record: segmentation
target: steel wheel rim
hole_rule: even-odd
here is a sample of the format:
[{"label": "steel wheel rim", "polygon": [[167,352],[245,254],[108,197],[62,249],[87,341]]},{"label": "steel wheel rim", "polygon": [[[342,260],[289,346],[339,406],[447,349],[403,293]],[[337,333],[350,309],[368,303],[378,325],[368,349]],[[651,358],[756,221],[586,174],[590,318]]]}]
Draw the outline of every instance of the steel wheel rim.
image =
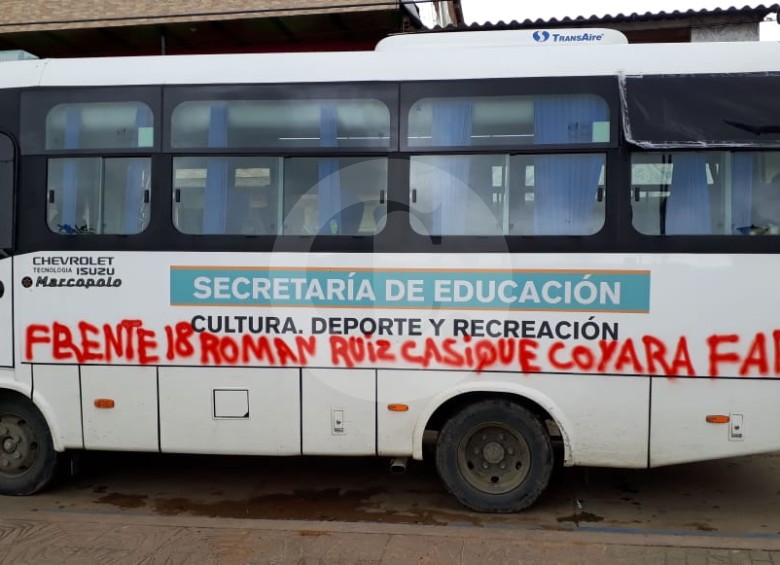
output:
[{"label": "steel wheel rim", "polygon": [[529,474],[531,466],[531,452],[526,439],[510,426],[499,422],[481,423],[470,430],[458,447],[458,466],[462,475],[469,484],[480,491],[491,494],[504,494],[513,490],[523,483]]},{"label": "steel wheel rim", "polygon": [[0,474],[9,477],[18,477],[27,472],[34,464],[38,456],[39,448],[34,429],[24,418],[12,414],[0,415]]}]

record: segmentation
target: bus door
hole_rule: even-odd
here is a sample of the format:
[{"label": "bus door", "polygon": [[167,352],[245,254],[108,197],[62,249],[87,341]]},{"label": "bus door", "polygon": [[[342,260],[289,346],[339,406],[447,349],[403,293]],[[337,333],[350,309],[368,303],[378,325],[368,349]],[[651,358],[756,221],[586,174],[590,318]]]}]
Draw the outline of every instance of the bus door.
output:
[{"label": "bus door", "polygon": [[14,159],[15,155],[14,144],[8,136],[0,133],[0,366],[13,366],[12,290],[12,262],[10,258],[10,254],[13,244],[14,228],[13,224],[14,212]]}]

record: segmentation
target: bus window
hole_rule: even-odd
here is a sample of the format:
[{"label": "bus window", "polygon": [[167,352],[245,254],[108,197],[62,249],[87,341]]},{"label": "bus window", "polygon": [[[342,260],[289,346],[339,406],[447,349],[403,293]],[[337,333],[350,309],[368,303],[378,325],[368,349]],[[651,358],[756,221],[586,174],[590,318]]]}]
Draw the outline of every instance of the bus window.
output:
[{"label": "bus window", "polygon": [[[407,145],[416,152],[425,147],[443,154],[411,156],[410,205],[414,231],[428,235],[590,235],[600,230],[604,222],[604,154],[564,154],[565,146],[610,144],[609,108],[606,101],[596,94],[517,95],[419,98],[409,108]],[[555,154],[523,154],[519,152],[539,145],[558,146]],[[496,147],[495,154],[466,154],[484,147]]]},{"label": "bus window", "polygon": [[284,233],[290,235],[318,234],[323,235],[373,235],[381,230],[386,212],[386,201],[388,162],[386,158],[290,158],[285,160],[284,201]]},{"label": "bus window", "polygon": [[606,143],[610,142],[609,109],[605,100],[598,96],[590,94],[571,95],[509,96],[483,96],[464,98],[423,98],[414,103],[409,110],[408,135],[407,141],[410,147],[468,147]]},{"label": "bus window", "polygon": [[660,153],[635,153],[632,157],[632,201],[633,225],[639,232],[649,235],[780,235],[780,152],[711,152],[679,151]]},{"label": "bus window", "polygon": [[119,102],[97,103],[60,104],[52,108],[46,116],[46,150],[103,149],[151,148],[154,143],[152,110],[146,104],[139,102]]},{"label": "bus window", "polygon": [[598,232],[604,224],[604,178],[605,156],[601,154],[493,155],[429,155],[412,157],[410,170],[412,226],[418,233],[429,235],[589,235]]},{"label": "bus window", "polygon": [[174,224],[182,233],[197,234],[268,235],[374,235],[379,229],[386,209],[387,158],[277,157],[239,157],[215,155],[207,157],[178,157],[174,159]]},{"label": "bus window", "polygon": [[[171,147],[176,148],[197,148],[212,151],[213,155],[196,157],[185,156],[174,158],[174,223],[181,232],[192,234],[276,235],[374,235],[385,216],[387,181],[387,157],[350,157],[333,155],[335,148],[390,148],[390,111],[385,103],[375,99],[313,100],[215,100],[182,102],[175,107],[171,120]],[[265,149],[315,149],[324,155],[310,157],[228,156],[223,151],[232,148]]]},{"label": "bus window", "polygon": [[119,158],[86,157],[82,158],[53,158],[48,160],[47,221],[50,231],[65,235],[104,234],[137,234],[144,230],[149,223],[150,197],[151,185],[150,180],[151,160],[147,158]]},{"label": "bus window", "polygon": [[13,221],[14,215],[13,211],[14,201],[14,157],[15,155],[14,146],[10,138],[0,133],[0,249],[8,249],[12,247],[14,230]]},{"label": "bus window", "polygon": [[47,223],[50,230],[62,235],[93,234],[116,234],[127,235],[141,233],[149,223],[151,185],[150,181],[151,159],[147,157],[110,157],[105,155],[105,151],[151,149],[154,145],[153,112],[144,102],[124,101],[120,102],[84,102],[57,104],[46,113],[45,134],[45,147],[47,151],[77,151],[81,153],[79,157],[52,156],[47,163]]},{"label": "bus window", "polygon": [[239,157],[214,156],[210,157],[178,157],[174,159],[174,224],[179,231],[189,234],[215,234],[272,235],[277,233],[279,225],[278,188],[281,160],[273,157]]},{"label": "bus window", "polygon": [[238,100],[224,101],[216,100],[183,102],[174,109],[172,116],[171,144],[173,148],[203,148],[207,147],[242,148],[288,148],[339,147],[386,148],[390,146],[390,111],[384,103],[375,99],[354,99],[350,100]]}]

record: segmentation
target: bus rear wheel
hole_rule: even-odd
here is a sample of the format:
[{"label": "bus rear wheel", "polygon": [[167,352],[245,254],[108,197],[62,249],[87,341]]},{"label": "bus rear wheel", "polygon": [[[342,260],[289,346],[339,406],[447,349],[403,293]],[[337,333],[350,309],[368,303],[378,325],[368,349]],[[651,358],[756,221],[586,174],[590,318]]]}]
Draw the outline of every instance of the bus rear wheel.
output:
[{"label": "bus rear wheel", "polygon": [[0,399],[0,494],[9,495],[28,495],[37,492],[46,486],[55,474],[58,457],[54,450],[50,431],[41,413],[28,400]]},{"label": "bus rear wheel", "polygon": [[437,470],[447,489],[466,507],[479,512],[519,512],[534,503],[547,486],[553,466],[553,452],[550,438],[542,422],[525,408],[507,400],[495,399],[476,403],[465,408],[446,423],[439,436],[436,453]]}]

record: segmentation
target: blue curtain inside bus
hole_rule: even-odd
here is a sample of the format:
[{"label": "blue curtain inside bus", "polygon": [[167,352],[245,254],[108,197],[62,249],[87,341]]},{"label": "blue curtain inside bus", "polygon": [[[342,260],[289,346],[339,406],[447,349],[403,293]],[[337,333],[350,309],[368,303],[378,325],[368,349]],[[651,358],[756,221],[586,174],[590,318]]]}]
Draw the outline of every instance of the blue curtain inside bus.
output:
[{"label": "blue curtain inside bus", "polygon": [[[339,160],[334,158],[320,158],[318,164],[317,193],[318,219],[319,233],[328,234],[339,234],[347,232],[342,224],[342,200],[339,167]],[[333,103],[323,103],[320,108],[320,147],[329,148],[337,147],[338,124],[337,105]]]},{"label": "blue curtain inside bus", "polygon": [[708,188],[705,154],[700,153],[674,153],[672,160],[672,179],[669,189],[670,194],[666,202],[665,231],[666,235],[680,234],[699,235],[712,233],[710,200]]},{"label": "blue curtain inside bus", "polygon": [[[591,233],[593,216],[600,173],[604,160],[602,155],[546,155],[534,157],[534,235],[579,235]],[[605,121],[609,119],[607,104],[599,97],[547,96],[534,100],[534,144],[588,144],[593,142],[593,123]]]},{"label": "blue curtain inside bus", "polygon": [[752,197],[754,178],[754,156],[749,153],[732,153],[731,158],[731,219],[730,234],[737,234],[750,235],[752,223]]},{"label": "blue curtain inside bus", "polygon": [[[77,228],[76,223],[78,191],[79,159],[65,159],[63,163],[62,178],[62,200],[59,225],[61,233],[75,233]],[[75,105],[66,109],[66,118],[64,142],[64,149],[77,149],[80,143],[81,123],[81,109]]]},{"label": "blue curtain inside bus", "polygon": [[[120,234],[132,234],[139,233],[144,227],[145,220],[143,216],[144,202],[145,181],[149,178],[150,166],[148,159],[133,159],[128,163],[122,224]],[[147,106],[143,105],[137,108],[135,121],[136,131],[136,142],[142,129],[152,126],[152,116],[151,111]]]},{"label": "blue curtain inside bus", "polygon": [[[228,163],[226,158],[209,157],[206,164],[206,180],[204,198],[202,233],[207,234],[222,234],[226,232],[228,207]],[[214,103],[210,108],[208,138],[208,148],[227,148],[228,108],[226,102]]]},{"label": "blue curtain inside bus", "polygon": [[[464,156],[440,156],[435,159],[432,183],[433,202],[439,205],[433,212],[431,230],[432,234],[460,235],[468,232],[467,215],[470,190],[469,186],[470,160]],[[436,146],[471,146],[473,114],[473,103],[468,101],[450,100],[440,100],[433,103],[432,112],[431,145]]]}]

